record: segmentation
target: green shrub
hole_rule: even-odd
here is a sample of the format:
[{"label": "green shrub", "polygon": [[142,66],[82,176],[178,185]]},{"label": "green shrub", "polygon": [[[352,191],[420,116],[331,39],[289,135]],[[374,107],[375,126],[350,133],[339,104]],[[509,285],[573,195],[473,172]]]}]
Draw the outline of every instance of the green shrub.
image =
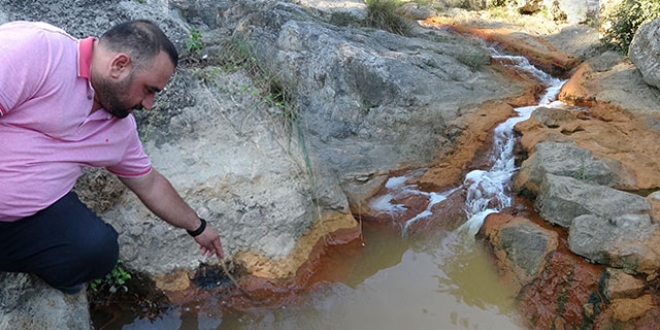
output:
[{"label": "green shrub", "polygon": [[411,28],[410,24],[407,19],[403,17],[397,12],[400,4],[397,0],[366,0],[367,9],[366,26],[384,30],[393,33],[403,35],[409,35]]},{"label": "green shrub", "polygon": [[604,17],[605,21],[611,22],[611,26],[605,32],[602,40],[605,44],[614,48],[627,55],[629,47],[634,35],[640,26],[647,22],[660,17],[660,1],[656,0],[623,0],[621,4],[611,12],[611,16]]}]

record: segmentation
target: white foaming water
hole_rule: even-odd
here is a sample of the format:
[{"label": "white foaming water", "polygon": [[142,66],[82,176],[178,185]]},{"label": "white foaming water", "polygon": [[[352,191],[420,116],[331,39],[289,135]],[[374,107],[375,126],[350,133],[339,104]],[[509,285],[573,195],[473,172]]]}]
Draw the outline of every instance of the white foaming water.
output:
[{"label": "white foaming water", "polygon": [[463,186],[467,189],[466,212],[469,220],[458,229],[466,230],[470,236],[474,236],[478,231],[487,215],[498,212],[507,207],[511,206],[510,186],[513,173],[517,170],[513,153],[514,143],[513,129],[516,124],[529,118],[532,112],[540,106],[551,107],[560,107],[564,104],[555,100],[564,81],[554,78],[532,66],[525,57],[515,56],[493,55],[494,58],[502,58],[529,72],[542,83],[548,86],[546,92],[541,98],[538,106],[527,106],[514,109],[519,116],[510,118],[496,127],[494,133],[493,147],[490,153],[490,160],[494,160],[494,164],[490,170],[475,170],[467,174]]},{"label": "white foaming water", "polygon": [[447,197],[460,188],[456,188],[445,192],[439,193],[432,192],[430,193],[420,192],[420,194],[426,195],[429,199],[429,203],[426,209],[407,221],[404,226],[402,234],[406,234],[410,225],[421,219],[428,217],[432,214],[431,210],[434,205],[439,203],[447,199]]},{"label": "white foaming water", "polygon": [[430,193],[419,190],[416,185],[407,185],[405,182],[414,176],[407,176],[393,177],[389,178],[385,185],[389,193],[377,197],[370,201],[369,206],[375,210],[388,213],[393,215],[404,212],[408,209],[402,204],[396,204],[391,202],[398,197],[408,195],[416,195],[425,196],[429,199],[429,203],[426,209],[407,221],[403,229],[404,235],[411,223],[431,215],[431,208],[436,204],[446,200],[449,195],[458,189],[458,188],[441,193],[431,192]]},{"label": "white foaming water", "polygon": [[[397,197],[411,191],[411,186],[406,186],[406,181],[410,178],[406,176],[401,176],[399,177],[393,177],[389,178],[385,185],[389,192],[389,193],[377,197],[370,201],[369,205],[372,209],[383,212],[386,212],[392,215],[406,211],[408,209],[402,204],[393,204],[392,201]],[[413,190],[414,193],[422,193],[415,191]]]},{"label": "white foaming water", "polygon": [[372,200],[369,205],[373,209],[394,215],[407,211],[405,205],[391,203],[399,196],[415,194],[425,196],[430,200],[427,208],[406,222],[403,229],[405,235],[410,225],[431,215],[431,208],[436,204],[446,200],[449,195],[459,189],[467,189],[465,208],[468,219],[466,223],[459,227],[458,231],[467,231],[469,236],[474,236],[478,231],[489,214],[494,213],[511,206],[512,198],[510,194],[511,180],[513,175],[518,169],[515,165],[515,159],[513,153],[515,141],[513,134],[513,129],[516,124],[529,118],[534,110],[540,106],[549,107],[563,107],[563,103],[555,100],[565,80],[554,78],[530,64],[525,57],[501,55],[494,48],[490,48],[493,54],[493,58],[505,60],[502,63],[509,63],[528,72],[536,79],[547,86],[546,93],[539,99],[539,105],[522,107],[513,109],[518,113],[517,117],[510,118],[496,127],[494,131],[493,144],[489,157],[494,162],[491,170],[473,170],[467,174],[462,187],[439,193],[433,192],[429,193],[420,191],[416,185],[405,184],[412,176],[391,177],[385,185],[389,192]]}]

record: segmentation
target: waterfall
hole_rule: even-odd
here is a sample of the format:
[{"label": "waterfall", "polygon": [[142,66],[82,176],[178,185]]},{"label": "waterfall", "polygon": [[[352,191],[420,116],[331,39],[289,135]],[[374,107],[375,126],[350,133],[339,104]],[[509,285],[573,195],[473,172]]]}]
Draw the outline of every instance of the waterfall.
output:
[{"label": "waterfall", "polygon": [[468,220],[457,231],[462,232],[467,232],[470,237],[474,236],[481,227],[486,216],[511,206],[512,200],[510,189],[513,175],[518,169],[515,165],[513,152],[515,141],[513,134],[513,129],[516,124],[529,118],[534,110],[540,106],[549,107],[561,107],[565,104],[555,100],[565,80],[554,78],[530,64],[527,59],[521,56],[500,55],[494,48],[490,48],[493,58],[509,65],[514,66],[527,72],[547,87],[545,92],[540,99],[538,105],[514,108],[518,116],[510,118],[497,126],[494,130],[493,145],[488,156],[494,165],[488,170],[474,170],[468,173],[460,187],[441,192],[422,192],[416,185],[405,183],[411,178],[418,174],[412,173],[407,175],[389,178],[385,186],[388,193],[372,199],[369,206],[374,210],[389,213],[393,218],[407,211],[406,207],[402,204],[393,204],[392,201],[404,195],[418,195],[428,197],[429,203],[425,210],[406,221],[402,229],[402,234],[406,234],[410,225],[431,215],[431,209],[435,204],[440,203],[457,190],[464,188],[467,192],[465,210]]},{"label": "waterfall", "polygon": [[489,155],[494,164],[490,170],[473,170],[466,175],[463,186],[468,191],[465,205],[468,221],[459,228],[459,230],[466,230],[470,236],[474,236],[481,227],[486,216],[510,206],[512,201],[510,189],[512,176],[519,169],[515,167],[513,151],[514,145],[513,129],[516,124],[529,118],[532,112],[539,106],[552,107],[560,107],[564,104],[555,100],[564,81],[554,78],[530,64],[525,57],[500,55],[492,48],[493,58],[505,60],[530,73],[544,85],[548,86],[538,105],[515,108],[518,116],[510,118],[496,127],[494,132],[493,145]]}]

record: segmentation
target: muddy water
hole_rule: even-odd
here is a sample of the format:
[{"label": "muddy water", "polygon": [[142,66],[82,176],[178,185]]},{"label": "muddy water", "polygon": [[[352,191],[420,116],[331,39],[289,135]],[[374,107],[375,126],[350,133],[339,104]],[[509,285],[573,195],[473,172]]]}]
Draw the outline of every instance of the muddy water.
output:
[{"label": "muddy water", "polygon": [[403,237],[387,229],[366,225],[364,229],[364,244],[356,254],[346,260],[346,255],[340,252],[330,254],[328,258],[342,259],[342,270],[335,269],[338,273],[349,274],[337,282],[317,283],[302,305],[296,306],[284,306],[273,309],[256,309],[237,313],[224,310],[221,301],[210,299],[204,302],[173,308],[160,318],[153,320],[142,319],[126,314],[120,320],[104,329],[273,329],[411,329],[521,329],[516,323],[513,292],[496,275],[490,258],[472,238],[455,233],[442,233],[431,239],[427,237],[422,241]]}]

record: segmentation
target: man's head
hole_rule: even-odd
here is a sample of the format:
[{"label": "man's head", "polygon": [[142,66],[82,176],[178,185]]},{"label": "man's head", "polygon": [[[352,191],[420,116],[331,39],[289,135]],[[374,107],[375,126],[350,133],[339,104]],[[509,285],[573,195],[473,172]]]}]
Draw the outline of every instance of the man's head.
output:
[{"label": "man's head", "polygon": [[163,89],[173,73],[178,61],[178,54],[175,47],[158,26],[148,20],[135,20],[116,25],[102,35],[96,45],[92,62],[92,70],[91,81],[96,93],[96,102],[108,112],[119,118],[124,118],[134,109],[151,108],[156,93]]}]

